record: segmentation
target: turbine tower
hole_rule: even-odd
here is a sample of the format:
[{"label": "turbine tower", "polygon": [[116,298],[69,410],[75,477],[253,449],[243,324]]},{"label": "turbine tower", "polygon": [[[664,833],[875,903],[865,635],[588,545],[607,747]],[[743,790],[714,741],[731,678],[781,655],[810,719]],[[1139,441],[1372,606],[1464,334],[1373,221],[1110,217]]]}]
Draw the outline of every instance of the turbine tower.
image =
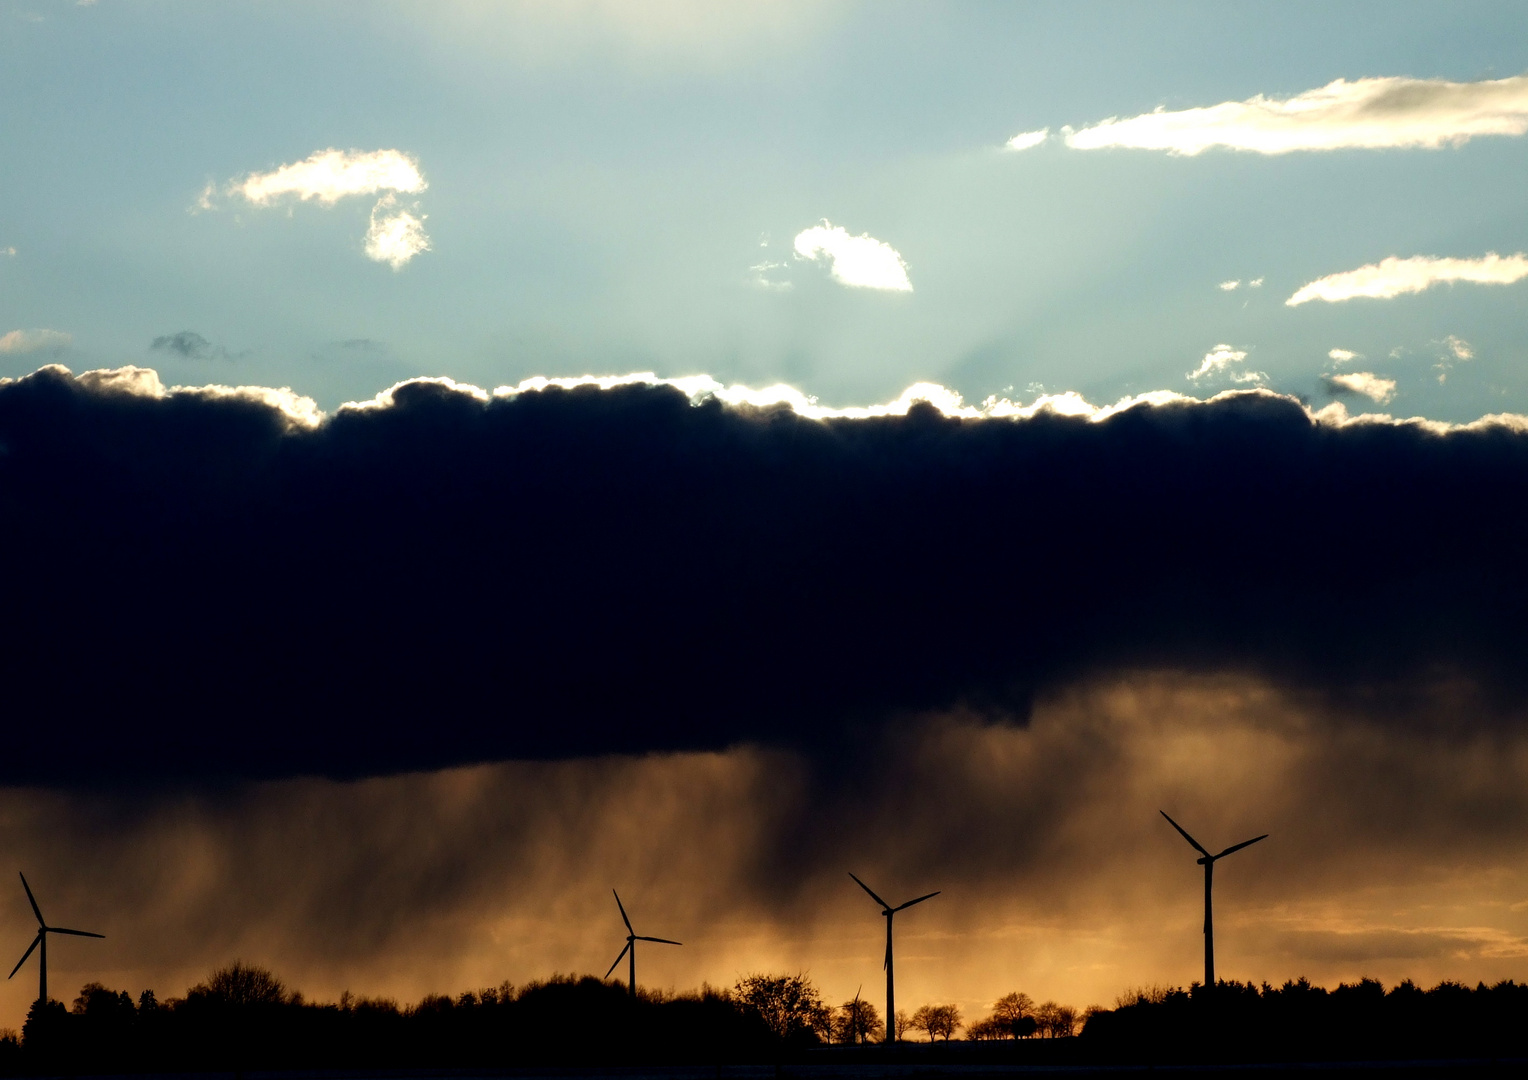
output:
[{"label": "turbine tower", "polygon": [[634,1000],[636,994],[635,963],[635,942],[639,940],[644,941],[676,945],[683,945],[680,942],[654,937],[636,935],[617,893],[613,890],[620,912],[628,932],[626,944],[605,975],[607,979],[618,965],[623,957],[629,957],[629,992]]},{"label": "turbine tower", "polygon": [[1212,910],[1212,893],[1213,865],[1217,860],[1266,838],[1270,834],[1265,834],[1229,847],[1213,856],[1164,811],[1158,812],[1203,856],[1196,861],[1205,868],[1205,913],[1203,926],[1205,939],[1205,987],[1212,992],[1216,985],[1215,979]]},{"label": "turbine tower", "polygon": [[886,919],[886,947],[884,964],[887,980],[886,1043],[895,1043],[894,975],[892,939],[893,917],[895,913],[938,895],[940,891],[927,894],[894,907],[890,905],[876,894],[850,871],[849,876],[884,909],[882,913]]},{"label": "turbine tower", "polygon": [[44,1003],[48,1002],[46,940],[49,933],[104,939],[104,935],[79,930],[47,926],[23,873],[21,880],[37,920],[39,928],[36,936],[11,973],[8,979],[13,977],[34,951],[40,949],[39,1002]]}]

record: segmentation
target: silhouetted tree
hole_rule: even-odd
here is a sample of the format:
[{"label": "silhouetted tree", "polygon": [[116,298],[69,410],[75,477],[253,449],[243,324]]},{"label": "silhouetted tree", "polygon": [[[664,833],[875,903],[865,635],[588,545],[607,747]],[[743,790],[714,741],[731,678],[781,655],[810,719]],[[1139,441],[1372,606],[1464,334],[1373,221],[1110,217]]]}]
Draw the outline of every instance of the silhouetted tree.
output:
[{"label": "silhouetted tree", "polygon": [[294,998],[279,979],[269,970],[236,960],[232,964],[214,971],[205,982],[192,987],[188,992],[187,1000],[200,999],[234,1007],[277,1006],[293,1002]]},{"label": "silhouetted tree", "polygon": [[1035,1033],[1037,1027],[1032,999],[1025,993],[1015,991],[1003,996],[994,1003],[991,1020],[1006,1032],[1007,1037],[1016,1039],[1027,1037]]},{"label": "silhouetted tree", "polygon": [[895,1038],[901,1040],[914,1026],[911,1016],[904,1010],[897,1010],[894,1018]]},{"label": "silhouetted tree", "polygon": [[758,1016],[778,1039],[794,1042],[809,1042],[832,1037],[832,1010],[823,1003],[816,987],[803,975],[776,975],[754,974],[740,978],[734,989],[734,998],[742,1009]]},{"label": "silhouetted tree", "polygon": [[912,1026],[926,1032],[931,1043],[938,1037],[948,1041],[961,1025],[962,1017],[957,1005],[923,1005],[914,1012],[911,1019]]},{"label": "silhouetted tree", "polygon": [[838,1042],[856,1044],[884,1040],[885,1028],[874,1004],[857,996],[840,1007],[835,1024],[835,1035]]},{"label": "silhouetted tree", "polygon": [[1034,1018],[1037,1023],[1039,1033],[1044,1037],[1050,1038],[1069,1037],[1075,1033],[1077,1018],[1077,1011],[1070,1006],[1060,1005],[1052,1001],[1047,1001],[1034,1009]]},{"label": "silhouetted tree", "polygon": [[47,1001],[34,1001],[28,1012],[22,1031],[22,1045],[30,1059],[45,1061],[55,1058],[66,1051],[69,1016],[62,1002],[51,999]]}]

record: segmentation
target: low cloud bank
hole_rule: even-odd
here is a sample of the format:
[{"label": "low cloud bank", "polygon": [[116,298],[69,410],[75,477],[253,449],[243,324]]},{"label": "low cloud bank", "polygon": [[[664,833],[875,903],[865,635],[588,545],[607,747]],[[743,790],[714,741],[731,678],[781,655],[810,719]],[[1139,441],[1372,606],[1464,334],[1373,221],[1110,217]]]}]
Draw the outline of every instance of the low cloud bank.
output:
[{"label": "low cloud bank", "polygon": [[[160,775],[362,775],[495,759],[722,748],[748,742],[826,752],[907,712],[958,705],[1022,717],[1034,695],[1082,672],[1138,663],[1249,672],[1338,699],[1386,700],[1390,721],[1403,725],[1416,695],[1458,676],[1482,688],[1473,723],[1517,725],[1524,711],[1528,574],[1519,555],[1528,529],[1528,421],[1507,416],[1460,428],[1322,413],[1260,390],[1199,402],[1165,395],[1104,411],[1061,397],[1040,408],[940,409],[917,400],[853,419],[619,379],[565,388],[545,380],[495,392],[421,379],[325,418],[292,392],[233,387],[167,390],[147,368],[73,375],[54,367],[0,385],[0,493],[12,522],[0,537],[8,594],[0,668],[15,715],[51,718],[47,725],[16,725],[0,778],[87,783]],[[58,729],[70,731],[70,753],[54,753]]]},{"label": "low cloud bank", "polygon": [[1436,148],[1487,135],[1519,136],[1528,131],[1528,74],[1499,80],[1464,83],[1399,77],[1341,79],[1283,100],[1259,95],[1244,101],[1173,111],[1162,110],[1123,119],[1113,118],[1065,135],[1067,145],[1078,150],[1117,147],[1156,150],[1191,156],[1216,146],[1265,154],[1357,148]]}]

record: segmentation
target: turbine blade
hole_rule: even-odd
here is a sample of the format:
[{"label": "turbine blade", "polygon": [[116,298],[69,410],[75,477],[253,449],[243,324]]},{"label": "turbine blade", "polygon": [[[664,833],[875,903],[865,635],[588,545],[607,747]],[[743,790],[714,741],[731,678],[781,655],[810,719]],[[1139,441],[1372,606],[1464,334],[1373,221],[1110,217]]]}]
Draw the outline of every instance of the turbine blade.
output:
[{"label": "turbine blade", "polygon": [[104,939],[105,935],[77,930],[61,928],[48,928],[48,932],[93,938]]},{"label": "turbine blade", "polygon": [[883,970],[889,969],[891,965],[892,953],[892,947],[890,939],[888,938],[884,961],[883,962]]},{"label": "turbine blade", "polygon": [[653,937],[638,936],[634,939],[639,940],[678,945],[682,945],[681,942]]},{"label": "turbine blade", "polygon": [[12,978],[30,956],[42,940],[42,933],[40,930],[38,934],[34,939],[31,944],[13,969],[8,978]]},{"label": "turbine blade", "polygon": [[37,903],[23,874],[20,875],[30,903],[40,927],[46,926]]},{"label": "turbine blade", "polygon": [[1237,844],[1227,848],[1213,858],[1218,859],[1267,838],[1268,834],[1264,834],[1255,838]]},{"label": "turbine blade", "polygon": [[607,972],[605,978],[609,978],[611,974],[620,963],[625,956],[628,950],[632,948],[631,941],[628,941],[616,958]]},{"label": "turbine blade", "polygon": [[630,934],[635,932],[620,900],[618,893],[613,889],[612,891],[615,896],[623,921]]},{"label": "turbine blade", "polygon": [[856,876],[850,871],[849,876],[877,902],[885,909],[890,909],[890,905],[883,900],[876,894]]},{"label": "turbine blade", "polygon": [[1203,847],[1175,821],[1163,811],[1159,811],[1180,834],[1197,850],[1206,857],[1211,857],[1209,852]]},{"label": "turbine blade", "polygon": [[931,898],[940,894],[941,890],[917,898],[907,902],[892,910],[899,911]]}]

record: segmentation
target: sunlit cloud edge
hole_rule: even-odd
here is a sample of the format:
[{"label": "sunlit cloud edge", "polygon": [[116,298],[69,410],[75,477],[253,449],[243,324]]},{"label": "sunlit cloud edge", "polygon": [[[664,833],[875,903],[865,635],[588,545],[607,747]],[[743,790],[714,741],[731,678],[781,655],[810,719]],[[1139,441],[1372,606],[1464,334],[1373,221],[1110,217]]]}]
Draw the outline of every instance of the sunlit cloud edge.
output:
[{"label": "sunlit cloud edge", "polygon": [[[111,369],[94,369],[75,376],[65,365],[51,364],[38,369],[73,379],[94,392],[160,399],[182,396],[205,399],[234,399],[264,405],[278,412],[291,432],[317,429],[337,414],[392,408],[401,389],[425,384],[469,396],[485,404],[551,388],[570,389],[589,387],[606,390],[629,386],[673,387],[697,405],[713,400],[738,409],[789,409],[803,418],[818,420],[858,420],[903,416],[921,402],[952,419],[1021,421],[1049,415],[1100,423],[1133,408],[1145,406],[1200,406],[1237,399],[1281,401],[1300,408],[1313,423],[1331,427],[1365,424],[1421,428],[1434,433],[1500,428],[1528,434],[1528,415],[1507,412],[1487,414],[1468,422],[1441,421],[1417,416],[1398,418],[1383,412],[1352,414],[1340,400],[1315,410],[1299,398],[1264,388],[1228,389],[1203,399],[1171,390],[1156,390],[1122,397],[1110,404],[1096,405],[1077,392],[1043,393],[1027,404],[992,395],[975,405],[966,403],[960,393],[934,382],[916,382],[891,401],[863,406],[832,407],[783,382],[760,388],[723,383],[705,374],[666,378],[651,372],[563,377],[537,376],[489,389],[443,376],[419,376],[397,382],[368,400],[345,402],[333,413],[326,412],[311,398],[288,387],[208,385],[165,385],[155,369],[132,365]],[[4,377],[0,387],[17,382],[18,378]]]}]

